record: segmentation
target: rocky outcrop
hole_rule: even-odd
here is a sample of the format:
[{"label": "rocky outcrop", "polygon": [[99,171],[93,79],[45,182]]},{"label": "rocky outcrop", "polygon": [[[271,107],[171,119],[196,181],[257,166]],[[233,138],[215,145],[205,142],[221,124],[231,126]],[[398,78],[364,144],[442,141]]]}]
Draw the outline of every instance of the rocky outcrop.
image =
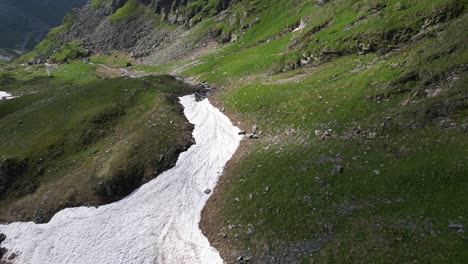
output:
[{"label": "rocky outcrop", "polygon": [[[113,0],[96,6],[91,3],[85,7],[72,13],[70,22],[60,37],[63,43],[78,40],[82,42],[84,46],[94,51],[103,53],[115,50],[126,52],[136,58],[146,57],[155,52],[171,45],[182,36],[189,28],[197,23],[204,17],[215,14],[228,7],[230,0],[219,0],[216,5],[207,5],[207,1],[195,1],[191,0],[185,1],[175,0]],[[116,12],[121,8],[126,8],[130,1],[140,10],[123,19],[115,19]],[[191,51],[190,46],[173,55],[172,59],[179,58]],[[175,28],[164,26],[166,23],[179,25]]]}]

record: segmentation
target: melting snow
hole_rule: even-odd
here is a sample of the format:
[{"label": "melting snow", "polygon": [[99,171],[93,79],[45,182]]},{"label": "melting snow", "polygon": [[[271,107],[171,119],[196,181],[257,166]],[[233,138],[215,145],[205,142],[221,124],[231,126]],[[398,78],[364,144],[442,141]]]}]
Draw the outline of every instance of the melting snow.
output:
[{"label": "melting snow", "polygon": [[8,93],[3,91],[0,91],[0,101],[4,99],[6,99],[6,100],[15,98],[15,97]]},{"label": "melting snow", "polygon": [[191,263],[222,263],[222,259],[216,249],[211,247],[208,240],[199,228],[201,212],[209,197],[204,191],[214,188],[225,165],[238,148],[241,138],[238,134],[240,130],[232,125],[228,118],[206,100],[196,103],[194,95],[181,97],[181,102],[185,108],[184,112],[189,121],[196,125],[193,133],[196,143],[186,152],[181,154],[175,167],[146,184],[124,199],[114,203],[96,208],[83,207],[66,209],[58,213],[46,224],[22,223],[13,223],[9,225],[0,225],[0,233],[6,234],[7,238],[1,245],[9,250],[7,255],[15,253],[14,263],[55,263],[59,264],[68,263],[78,264],[83,263],[115,264],[122,263]]},{"label": "melting snow", "polygon": [[300,31],[305,28],[306,24],[304,20],[302,19],[301,18],[300,25],[292,31],[293,32]]}]

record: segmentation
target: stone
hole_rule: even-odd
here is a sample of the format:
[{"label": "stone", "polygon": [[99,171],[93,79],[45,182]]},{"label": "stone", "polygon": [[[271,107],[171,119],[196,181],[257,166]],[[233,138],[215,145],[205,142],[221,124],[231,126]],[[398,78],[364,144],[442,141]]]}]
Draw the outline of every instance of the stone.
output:
[{"label": "stone", "polygon": [[320,130],[315,130],[315,135],[318,137],[322,136],[323,132]]},{"label": "stone", "polygon": [[344,172],[344,168],[340,165],[336,165],[334,168],[334,172],[335,174],[339,174]]},{"label": "stone", "polygon": [[259,139],[259,136],[254,134],[252,134],[248,137],[251,139]]},{"label": "stone", "polygon": [[369,139],[372,139],[377,137],[377,133],[373,132],[370,132],[368,136]]},{"label": "stone", "polygon": [[40,167],[37,171],[37,175],[40,176],[44,175],[45,173],[45,169],[42,167]]},{"label": "stone", "polygon": [[6,240],[6,235],[2,233],[0,233],[0,244],[4,241]]},{"label": "stone", "polygon": [[464,229],[464,226],[461,224],[456,224],[452,223],[447,226],[452,229],[459,230]]},{"label": "stone", "polygon": [[237,134],[240,135],[246,135],[247,133],[245,130],[243,131],[241,131]]},{"label": "stone", "polygon": [[254,125],[252,129],[252,134],[256,134],[258,130],[258,129],[257,125]]},{"label": "stone", "polygon": [[328,0],[316,0],[316,2],[318,5],[322,5],[328,2]]},{"label": "stone", "polygon": [[206,194],[209,194],[213,191],[211,189],[207,189],[203,192]]},{"label": "stone", "polygon": [[4,257],[8,251],[6,248],[2,247],[0,247],[0,260],[4,258]]}]

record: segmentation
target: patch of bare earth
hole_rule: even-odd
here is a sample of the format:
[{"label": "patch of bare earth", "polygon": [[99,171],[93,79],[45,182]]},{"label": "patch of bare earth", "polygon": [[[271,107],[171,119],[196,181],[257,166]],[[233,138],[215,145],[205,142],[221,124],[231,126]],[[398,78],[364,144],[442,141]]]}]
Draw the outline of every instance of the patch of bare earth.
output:
[{"label": "patch of bare earth", "polygon": [[[200,226],[204,234],[209,240],[211,245],[218,250],[225,263],[237,263],[237,258],[240,253],[232,240],[230,240],[222,234],[224,220],[222,214],[225,205],[223,197],[226,191],[229,187],[234,176],[234,172],[237,165],[246,157],[256,144],[256,140],[245,139],[241,141],[240,147],[231,159],[226,165],[223,174],[220,178],[216,187],[202,212],[202,216]],[[250,122],[242,120],[237,114],[226,111],[224,113],[233,123],[233,124],[244,130],[248,131],[251,127]],[[211,103],[220,110],[224,110],[221,104],[216,98],[216,92],[209,98]]]}]

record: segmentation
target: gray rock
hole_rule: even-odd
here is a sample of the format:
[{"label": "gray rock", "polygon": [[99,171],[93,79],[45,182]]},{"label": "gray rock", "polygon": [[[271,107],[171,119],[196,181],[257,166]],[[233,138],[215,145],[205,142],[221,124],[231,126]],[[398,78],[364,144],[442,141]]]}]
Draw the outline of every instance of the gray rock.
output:
[{"label": "gray rock", "polygon": [[246,131],[242,131],[237,134],[239,135],[245,135],[248,133]]},{"label": "gray rock", "polygon": [[[0,262],[1,260],[1,258],[2,260],[8,251],[6,248],[0,247]],[[1,262],[0,263],[3,263],[3,261]]]},{"label": "gray rock", "polygon": [[447,226],[452,229],[459,230],[464,229],[464,226],[461,224],[456,224],[452,223]]},{"label": "gray rock", "polygon": [[211,189],[207,189],[203,192],[206,194],[209,194],[213,191]]},{"label": "gray rock", "polygon": [[256,134],[258,132],[258,128],[257,125],[254,125],[252,129],[252,134]]},{"label": "gray rock", "polygon": [[4,240],[5,242],[6,236],[6,235],[2,233],[0,233],[0,245]]},{"label": "gray rock", "polygon": [[336,174],[339,174],[344,172],[344,168],[340,165],[336,165],[334,168],[333,172]]}]

